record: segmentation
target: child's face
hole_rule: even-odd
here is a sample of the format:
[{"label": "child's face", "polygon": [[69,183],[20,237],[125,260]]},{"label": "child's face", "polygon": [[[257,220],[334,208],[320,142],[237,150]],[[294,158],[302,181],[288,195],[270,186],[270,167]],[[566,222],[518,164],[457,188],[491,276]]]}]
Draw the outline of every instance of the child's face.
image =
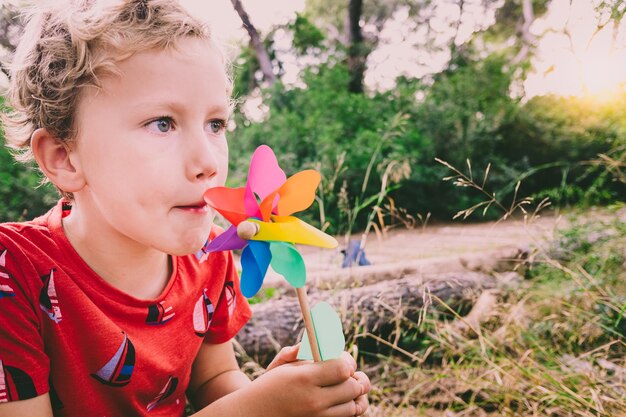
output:
[{"label": "child's face", "polygon": [[102,89],[88,88],[80,98],[77,113],[78,136],[73,153],[74,162],[81,168],[87,185],[75,194],[77,214],[96,224],[100,239],[109,239],[117,243],[154,248],[166,253],[177,255],[193,253],[203,245],[211,228],[214,214],[203,201],[203,193],[207,188],[225,184],[228,162],[228,149],[224,131],[229,112],[229,97],[227,91],[227,80],[220,53],[206,41],[191,38],[179,40],[176,48],[143,52],[117,64],[121,76],[108,76],[102,79]]}]

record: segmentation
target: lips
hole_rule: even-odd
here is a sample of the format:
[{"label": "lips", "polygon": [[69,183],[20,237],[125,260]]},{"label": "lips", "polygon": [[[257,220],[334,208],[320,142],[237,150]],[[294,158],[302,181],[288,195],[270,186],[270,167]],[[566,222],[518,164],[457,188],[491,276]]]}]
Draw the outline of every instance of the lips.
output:
[{"label": "lips", "polygon": [[207,204],[205,201],[201,201],[196,203],[185,205],[176,206],[179,208],[201,209],[207,206]]},{"label": "lips", "polygon": [[208,212],[208,206],[206,202],[204,201],[199,201],[199,202],[188,204],[176,206],[175,208],[189,212],[204,213]]}]

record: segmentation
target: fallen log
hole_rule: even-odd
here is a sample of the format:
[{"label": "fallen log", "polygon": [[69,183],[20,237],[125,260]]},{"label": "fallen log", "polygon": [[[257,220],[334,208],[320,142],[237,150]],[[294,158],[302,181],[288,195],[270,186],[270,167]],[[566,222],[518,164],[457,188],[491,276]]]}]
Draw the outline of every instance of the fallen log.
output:
[{"label": "fallen log", "polygon": [[[442,274],[452,273],[482,272],[486,273],[516,270],[526,262],[530,252],[527,247],[509,246],[484,252],[468,253],[457,256],[446,256],[430,258],[407,260],[395,263],[387,263],[339,269],[335,268],[326,270],[310,271],[308,280],[309,288],[328,289],[335,290],[370,285],[385,281],[418,275],[422,275],[425,279]],[[282,292],[291,290],[290,286],[283,277],[270,270],[265,280],[266,285],[277,289]]]},{"label": "fallen log", "polygon": [[[327,302],[335,308],[341,317],[347,339],[357,334],[372,333],[384,338],[407,321],[417,322],[424,307],[433,304],[437,305],[441,299],[454,309],[463,303],[476,298],[483,290],[498,287],[498,278],[481,272],[445,273],[425,280],[423,275],[415,275],[361,287],[331,291],[325,291],[313,289],[309,291],[309,298],[312,306],[321,301]],[[300,340],[303,326],[296,296],[284,296],[251,306],[254,316],[236,337],[248,356],[263,365],[267,364],[282,347],[295,344]]]}]

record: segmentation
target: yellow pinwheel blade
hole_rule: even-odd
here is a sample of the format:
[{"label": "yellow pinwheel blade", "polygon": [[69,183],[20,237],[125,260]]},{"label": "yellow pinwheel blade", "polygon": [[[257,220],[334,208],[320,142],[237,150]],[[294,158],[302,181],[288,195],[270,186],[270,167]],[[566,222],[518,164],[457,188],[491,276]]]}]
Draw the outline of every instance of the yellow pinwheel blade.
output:
[{"label": "yellow pinwheel blade", "polygon": [[334,248],[338,246],[336,239],[329,235],[306,223],[293,216],[271,216],[272,222],[263,222],[253,219],[248,220],[259,224],[260,230],[251,240],[270,241],[278,241],[322,247],[323,248]]}]

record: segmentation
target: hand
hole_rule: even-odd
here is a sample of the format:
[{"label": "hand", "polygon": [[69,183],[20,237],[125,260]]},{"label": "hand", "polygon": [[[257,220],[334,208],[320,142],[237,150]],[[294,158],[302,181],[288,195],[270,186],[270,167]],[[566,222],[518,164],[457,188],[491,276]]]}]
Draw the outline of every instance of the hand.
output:
[{"label": "hand", "polygon": [[369,405],[368,394],[371,388],[370,380],[366,374],[358,370],[353,376],[362,386],[362,394],[354,399],[356,406],[357,413],[356,411],[355,415],[358,416],[363,415],[367,409]]},{"label": "hand", "polygon": [[247,389],[245,404],[251,407],[248,415],[265,415],[275,417],[347,417],[364,414],[368,406],[367,393],[370,389],[369,379],[361,372],[356,372],[356,362],[345,352],[341,358],[317,363],[307,361],[295,362],[299,346],[283,348],[268,368],[268,372],[256,380]]},{"label": "hand", "polygon": [[266,371],[269,371],[279,366],[284,365],[290,363],[297,363],[297,356],[299,351],[300,343],[296,344],[297,345],[283,347],[268,366],[267,365]]},{"label": "hand", "polygon": [[[359,416],[365,413],[369,405],[368,397],[367,395],[371,388],[370,381],[366,374],[360,371],[357,371],[351,376],[361,384],[362,388],[362,394],[355,398],[354,400],[357,406],[357,411],[355,415]],[[297,362],[297,355],[299,351],[300,343],[296,344],[298,345],[283,347],[279,352],[266,369],[268,371],[282,365]]]}]

